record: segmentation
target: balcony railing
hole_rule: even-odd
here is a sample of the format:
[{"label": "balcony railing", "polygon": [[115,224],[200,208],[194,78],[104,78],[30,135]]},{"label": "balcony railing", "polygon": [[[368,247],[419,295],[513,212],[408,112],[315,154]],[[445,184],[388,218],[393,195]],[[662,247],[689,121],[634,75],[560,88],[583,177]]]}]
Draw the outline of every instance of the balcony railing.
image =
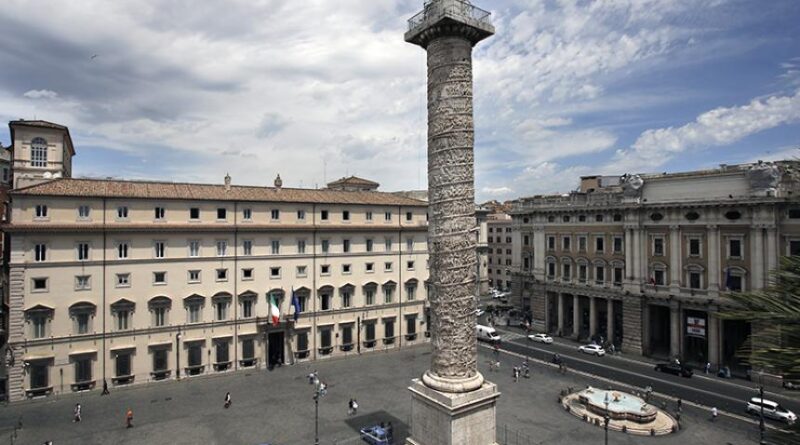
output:
[{"label": "balcony railing", "polygon": [[427,0],[424,5],[424,9],[408,20],[408,27],[409,31],[414,29],[427,21],[434,21],[439,18],[449,15],[476,21],[487,25],[491,25],[489,18],[491,12],[476,7],[465,1],[459,0]]}]

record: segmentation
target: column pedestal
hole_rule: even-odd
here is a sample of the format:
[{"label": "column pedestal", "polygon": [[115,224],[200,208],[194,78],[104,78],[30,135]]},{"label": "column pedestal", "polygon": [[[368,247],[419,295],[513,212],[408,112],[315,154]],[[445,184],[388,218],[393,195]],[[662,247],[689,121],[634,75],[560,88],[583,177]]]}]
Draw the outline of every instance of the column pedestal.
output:
[{"label": "column pedestal", "polygon": [[485,381],[478,389],[463,393],[449,393],[437,391],[428,387],[417,378],[409,388],[412,394],[411,435],[406,441],[405,445],[497,445],[495,416],[497,399],[500,395],[495,384]]}]

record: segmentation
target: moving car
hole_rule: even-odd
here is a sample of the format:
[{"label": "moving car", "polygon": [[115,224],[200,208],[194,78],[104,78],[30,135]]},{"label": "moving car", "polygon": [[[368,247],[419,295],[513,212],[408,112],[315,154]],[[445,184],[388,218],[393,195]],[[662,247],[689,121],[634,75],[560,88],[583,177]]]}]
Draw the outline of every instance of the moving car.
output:
[{"label": "moving car", "polygon": [[376,426],[367,427],[360,429],[360,436],[363,441],[371,445],[388,445],[390,444],[388,436],[386,430],[380,426],[376,425]]},{"label": "moving car", "polygon": [[655,371],[658,371],[682,376],[688,378],[692,376],[693,372],[691,368],[687,366],[674,363],[659,363],[655,365]]},{"label": "moving car", "polygon": [[499,342],[501,339],[499,335],[493,327],[486,326],[480,325],[476,325],[476,331],[477,339],[480,340],[492,342]]},{"label": "moving car", "polygon": [[758,397],[753,397],[748,402],[746,406],[746,411],[750,414],[760,416],[763,406],[763,413],[765,418],[771,418],[791,425],[795,423],[797,419],[796,415],[776,402]]},{"label": "moving car", "polygon": [[553,342],[553,338],[548,335],[543,333],[538,333],[540,334],[536,334],[528,335],[528,339],[531,341],[538,342],[546,344],[552,344]]},{"label": "moving car", "polygon": [[588,345],[583,345],[578,348],[579,351],[585,353],[598,356],[599,357],[605,355],[605,350],[601,346],[594,344],[590,344]]}]

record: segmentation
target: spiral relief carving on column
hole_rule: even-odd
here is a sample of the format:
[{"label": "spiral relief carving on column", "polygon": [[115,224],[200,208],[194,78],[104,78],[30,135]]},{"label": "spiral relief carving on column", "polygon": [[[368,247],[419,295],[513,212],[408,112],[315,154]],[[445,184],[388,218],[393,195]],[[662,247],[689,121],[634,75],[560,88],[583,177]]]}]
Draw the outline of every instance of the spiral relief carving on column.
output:
[{"label": "spiral relief carving on column", "polygon": [[433,40],[428,46],[428,172],[430,221],[429,226],[429,240],[432,328],[434,350],[431,368],[422,379],[426,384],[437,389],[454,392],[468,391],[481,386],[483,378],[477,371],[477,347],[474,329],[476,324],[475,279],[476,254],[475,236],[472,231],[475,227],[474,176],[471,45],[469,41],[458,37],[444,37]]}]

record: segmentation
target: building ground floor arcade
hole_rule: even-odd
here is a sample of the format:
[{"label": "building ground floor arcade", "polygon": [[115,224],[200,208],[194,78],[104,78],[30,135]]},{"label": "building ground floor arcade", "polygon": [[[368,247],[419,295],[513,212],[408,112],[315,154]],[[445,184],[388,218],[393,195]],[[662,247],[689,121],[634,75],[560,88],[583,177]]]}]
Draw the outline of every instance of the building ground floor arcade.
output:
[{"label": "building ground floor arcade", "polygon": [[113,332],[60,339],[43,339],[14,346],[14,356],[24,364],[13,368],[9,376],[9,394],[12,401],[27,398],[63,393],[101,389],[105,383],[111,391],[116,387],[235,371],[241,369],[271,369],[278,366],[393,349],[416,345],[427,341],[428,318],[424,301],[414,301],[374,308],[359,308],[355,310],[335,310],[322,313],[303,313],[295,321],[292,315],[282,317],[276,325],[268,318],[168,326],[163,328]]},{"label": "building ground floor arcade", "polygon": [[747,368],[737,354],[750,333],[750,324],[742,321],[722,320],[718,317],[719,307],[706,298],[682,297],[667,298],[645,294],[634,295],[621,289],[598,289],[561,285],[535,285],[530,287],[530,297],[522,300],[529,300],[534,321],[534,328],[558,336],[581,341],[595,341],[607,344],[613,343],[616,349],[665,360],[677,358],[701,369],[706,363],[711,363],[714,370],[727,365],[732,372],[744,374]]}]

